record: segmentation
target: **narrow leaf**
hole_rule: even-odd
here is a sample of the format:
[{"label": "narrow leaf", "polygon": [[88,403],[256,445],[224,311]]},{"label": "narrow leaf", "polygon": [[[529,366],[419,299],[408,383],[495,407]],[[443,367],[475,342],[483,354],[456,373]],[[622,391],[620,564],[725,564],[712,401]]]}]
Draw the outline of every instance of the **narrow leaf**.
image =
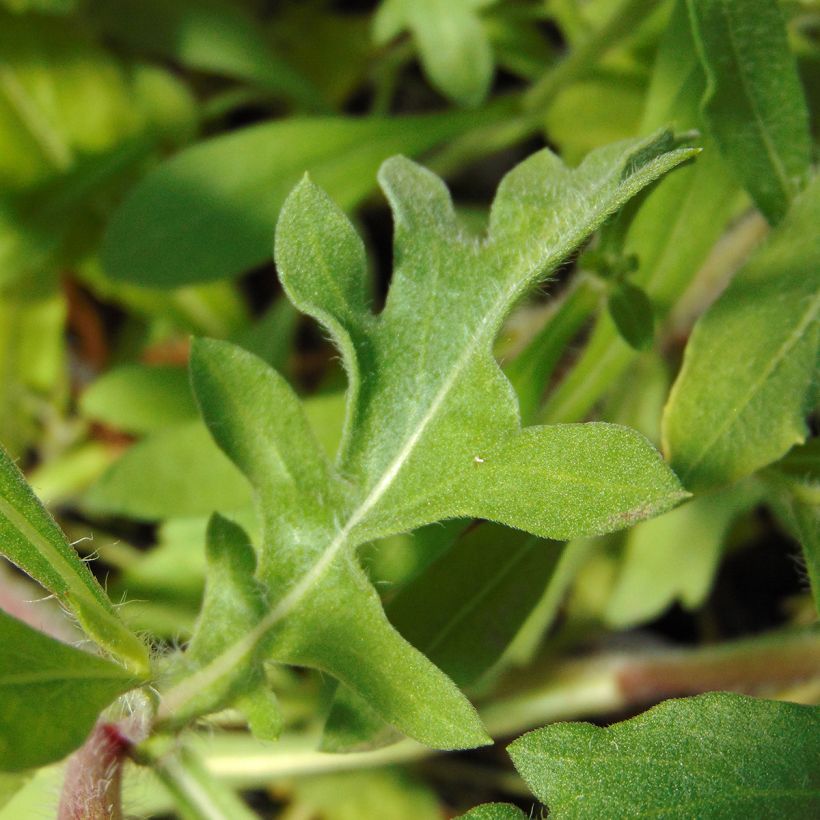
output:
[{"label": "narrow leaf", "polygon": [[586,723],[559,723],[530,733],[515,741],[508,750],[518,771],[555,818],[658,816],[673,818],[704,817],[813,818],[820,809],[820,708],[758,699],[725,693],[713,693],[691,698],[667,701],[637,717],[604,729]]},{"label": "narrow leaf", "polygon": [[621,335],[630,346],[637,350],[643,350],[652,346],[654,333],[654,320],[652,304],[645,291],[639,287],[625,281],[618,284],[609,296],[608,305],[610,314]]},{"label": "narrow leaf", "polygon": [[707,79],[707,86],[703,101],[703,115],[726,160],[770,222],[775,223],[782,219],[810,166],[811,148],[808,113],[795,62],[790,50],[780,4],[775,0],[749,0],[739,3],[728,0],[687,0],[697,48]]},{"label": "narrow leaf", "polygon": [[51,592],[74,613],[83,627],[91,637],[141,677],[148,673],[149,665],[147,650],[140,640],[124,626],[105,593],[88,568],[68,542],[55,522],[36,497],[9,456],[0,447],[0,552]]},{"label": "narrow leaf", "polygon": [[789,214],[716,302],[697,323],[686,348],[683,365],[664,412],[663,437],[673,467],[689,489],[698,490],[735,481],[776,460],[807,435],[805,417],[810,409],[820,335],[820,239],[815,228],[820,221],[820,176],[795,202]]},{"label": "narrow leaf", "polygon": [[117,696],[140,682],[132,673],[110,662],[60,643],[0,611],[0,694],[0,771],[16,771],[41,766],[60,759],[81,745],[102,710]]}]

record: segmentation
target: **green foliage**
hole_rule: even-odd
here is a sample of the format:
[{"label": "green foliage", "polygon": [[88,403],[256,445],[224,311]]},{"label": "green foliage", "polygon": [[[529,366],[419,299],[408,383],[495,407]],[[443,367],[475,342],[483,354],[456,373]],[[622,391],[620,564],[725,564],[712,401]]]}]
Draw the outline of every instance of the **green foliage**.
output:
[{"label": "green foliage", "polygon": [[555,818],[639,816],[726,818],[743,816],[811,818],[820,809],[820,781],[815,763],[820,753],[820,709],[715,692],[691,699],[669,700],[638,717],[604,729],[588,724],[557,724],[527,734],[510,745],[509,752],[522,777]]},{"label": "green foliage", "polygon": [[465,106],[475,106],[482,102],[487,94],[494,72],[494,59],[488,36],[478,12],[482,8],[492,4],[495,0],[384,0],[374,20],[374,38],[378,44],[384,44],[406,28],[411,31],[418,48],[423,66],[432,84],[453,100]]},{"label": "green foliage", "polygon": [[75,616],[93,638],[138,675],[143,676],[148,672],[148,655],[144,644],[124,626],[102,588],[68,542],[54,521],[36,497],[9,456],[0,448],[0,548],[5,556],[56,596]]},{"label": "green foliage", "polygon": [[[366,309],[364,247],[339,209],[311,181],[302,181],[286,203],[277,229],[276,259],[288,296],[327,327],[343,354],[349,381],[347,415],[337,469],[330,465],[314,440],[297,398],[279,375],[237,348],[215,342],[196,342],[191,359],[193,388],[212,435],[255,487],[263,529],[258,575],[275,604],[246,637],[196,675],[202,686],[242,672],[241,662],[252,661],[262,641],[270,658],[327,670],[365,700],[387,722],[427,744],[447,748],[479,745],[485,738],[471,708],[448,679],[387,623],[377,596],[356,563],[354,550],[362,543],[449,517],[486,517],[548,538],[606,532],[669,508],[686,495],[646,441],[632,431],[607,424],[519,429],[513,396],[490,354],[501,319],[527,286],[547,272],[623,202],[663,172],[692,155],[689,149],[667,150],[663,135],[639,143],[614,146],[590,157],[576,173],[562,169],[553,155],[543,151],[504,179],[494,205],[486,244],[460,235],[446,188],[435,176],[402,158],[386,162],[379,176],[394,212],[396,270],[385,310],[377,319]],[[186,715],[193,685],[183,682],[171,702]],[[563,176],[563,185],[546,190],[533,181],[545,173]],[[449,323],[450,312],[457,304],[464,321],[459,327]]]},{"label": "green foliage", "polygon": [[820,331],[817,316],[820,305],[820,241],[814,228],[820,219],[820,178],[815,178],[768,240],[736,276],[729,287],[697,323],[685,353],[684,362],[664,414],[664,443],[674,468],[688,489],[698,490],[730,483],[776,460],[807,436],[805,418],[812,405]]},{"label": "green foliage", "polygon": [[740,4],[725,0],[687,0],[699,55],[708,80],[702,106],[706,123],[733,171],[750,193],[761,210],[773,224],[782,219],[809,169],[811,154],[808,113],[794,58],[790,52],[780,7],[776,0],[754,0]]},{"label": "green foliage", "polygon": [[[818,181],[811,168],[818,104],[820,10],[814,2],[699,0],[384,0],[380,3],[237,0],[0,0],[0,554],[0,770],[0,820],[81,812],[141,817],[347,819],[581,817],[814,817],[818,812],[816,708],[820,651],[820,462],[818,458]],[[497,753],[424,757],[519,736],[510,749],[521,779]],[[60,642],[83,638],[94,644],[87,654]]]},{"label": "green foliage", "polygon": [[141,681],[132,673],[110,662],[63,644],[20,622],[0,611],[0,636],[4,650],[0,656],[0,696],[4,705],[0,722],[0,771],[16,771],[44,765],[59,759],[82,743],[101,711],[117,696]]},{"label": "green foliage", "polygon": [[262,124],[197,144],[152,170],[132,191],[109,223],[102,250],[104,268],[113,279],[160,287],[171,287],[235,276],[269,257],[271,237],[280,207],[295,182],[307,170],[347,208],[352,208],[371,192],[376,169],[385,158],[399,151],[414,156],[461,132],[472,120],[433,115],[407,118],[299,118]]}]

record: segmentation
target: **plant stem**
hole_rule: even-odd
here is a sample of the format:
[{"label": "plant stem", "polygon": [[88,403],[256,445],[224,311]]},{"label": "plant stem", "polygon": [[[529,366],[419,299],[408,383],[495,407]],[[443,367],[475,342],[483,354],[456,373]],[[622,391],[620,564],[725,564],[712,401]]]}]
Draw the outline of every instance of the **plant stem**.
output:
[{"label": "plant stem", "polygon": [[[783,688],[793,698],[796,684],[820,680],[820,635],[814,630],[768,635],[717,647],[610,655],[587,660],[569,662],[553,668],[547,676],[537,671],[528,676],[537,683],[528,688],[503,696],[480,711],[489,732],[496,738],[510,737],[553,721],[607,716],[650,705],[666,697],[695,694],[716,689],[750,692],[763,691],[774,698]],[[278,779],[407,763],[439,753],[410,740],[373,751],[340,755],[315,752],[316,737],[303,736],[282,739],[272,751],[246,735],[229,733],[194,739],[209,774],[239,788],[259,787]],[[523,676],[518,669],[511,678],[517,683]],[[804,687],[810,698],[816,688]]]},{"label": "plant stem", "polygon": [[189,746],[172,750],[156,750],[156,740],[140,749],[140,761],[149,764],[158,778],[172,795],[179,815],[187,820],[256,820],[256,817],[230,787],[216,778],[206,768],[197,754]]}]

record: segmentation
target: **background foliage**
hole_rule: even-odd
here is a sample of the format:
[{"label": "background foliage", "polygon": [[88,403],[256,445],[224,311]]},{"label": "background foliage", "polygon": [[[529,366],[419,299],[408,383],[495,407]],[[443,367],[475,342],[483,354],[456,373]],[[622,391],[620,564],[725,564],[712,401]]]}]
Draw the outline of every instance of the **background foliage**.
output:
[{"label": "background foliage", "polygon": [[820,184],[815,174],[820,53],[820,8],[814,0],[384,0],[380,2],[218,0],[0,0],[0,554],[0,819],[110,806],[121,770],[128,816],[344,818],[517,818],[546,805],[552,817],[816,817],[820,808],[818,709],[820,698],[820,451],[817,444]]}]

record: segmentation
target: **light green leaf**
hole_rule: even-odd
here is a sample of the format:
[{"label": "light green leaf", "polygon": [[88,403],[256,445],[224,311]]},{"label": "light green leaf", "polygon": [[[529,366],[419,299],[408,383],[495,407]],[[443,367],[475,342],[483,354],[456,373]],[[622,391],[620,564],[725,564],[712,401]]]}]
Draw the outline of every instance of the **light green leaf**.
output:
[{"label": "light green leaf", "polygon": [[280,208],[288,192],[307,168],[344,208],[353,208],[373,189],[373,178],[380,163],[394,152],[416,155],[476,124],[476,115],[447,114],[394,118],[295,118],[254,126],[195,145],[167,161],[143,178],[111,218],[103,243],[103,261],[106,272],[114,279],[161,287],[173,287],[235,276],[264,261],[270,254],[270,240]]},{"label": "light green leaf", "polygon": [[810,167],[811,149],[808,113],[794,58],[791,54],[780,6],[777,0],[748,0],[740,4],[729,0],[687,0],[698,53],[707,77],[707,87],[703,102],[703,115],[726,160],[770,222],[776,223],[784,216]]},{"label": "light green leaf", "polygon": [[141,641],[125,627],[102,588],[71,546],[55,522],[36,497],[9,456],[0,447],[0,552],[51,592],[72,611],[88,634],[102,646],[141,677],[149,671],[148,653]]},{"label": "light green leaf", "polygon": [[83,504],[92,513],[125,516],[146,521],[207,515],[216,510],[227,512],[250,507],[252,502],[250,487],[244,477],[214,444],[207,431],[198,419],[162,429],[130,447],[84,495]]},{"label": "light green leaf", "polygon": [[90,419],[104,423],[118,430],[136,434],[144,434],[178,423],[196,418],[197,410],[190,390],[187,371],[183,368],[169,365],[153,366],[138,364],[127,364],[109,371],[95,380],[81,396],[80,409],[83,415]]},{"label": "light green leaf", "polygon": [[605,612],[605,621],[614,628],[627,628],[654,619],[678,599],[686,609],[694,609],[701,605],[708,594],[717,569],[728,529],[737,516],[749,509],[759,500],[759,488],[740,485],[721,492],[696,498],[658,518],[638,524],[627,535],[617,579]]},{"label": "light green leaf", "polygon": [[811,408],[813,382],[816,373],[820,325],[816,319],[820,306],[820,239],[815,228],[820,221],[820,177],[797,199],[786,218],[737,276],[716,303],[698,321],[687,345],[683,365],[665,408],[663,423],[664,446],[677,473],[688,488],[697,490],[738,480],[784,455],[791,446],[806,439],[805,416]]},{"label": "light green leaf", "polygon": [[477,10],[483,6],[490,5],[493,0],[385,0],[374,19],[374,37],[377,43],[385,43],[406,28],[410,29],[418,47],[423,67],[432,85],[454,101],[466,106],[480,105],[486,95],[493,77],[494,61],[490,42]]},{"label": "light green leaf", "polygon": [[266,586],[272,607],[244,639],[166,695],[160,716],[184,710],[186,702],[257,652],[260,641],[275,660],[324,669],[365,699],[382,720],[428,745],[450,749],[488,742],[473,709],[448,678],[388,623],[375,590],[358,565],[355,549],[368,541],[452,517],[486,517],[547,537],[612,530],[670,508],[685,496],[677,481],[645,439],[628,429],[606,424],[520,429],[514,393],[492,357],[493,338],[515,301],[636,192],[693,153],[687,149],[665,150],[666,134],[610,147],[591,155],[577,171],[569,171],[549,152],[538,153],[505,178],[494,203],[488,238],[482,242],[461,233],[445,185],[431,173],[401,157],[385,162],[379,176],[395,216],[395,271],[384,312],[377,318],[364,308],[361,246],[337,209],[312,183],[303,180],[286,204],[276,237],[276,259],[283,285],[295,303],[323,321],[339,343],[350,379],[346,428],[336,467],[329,463],[311,433],[298,400],[283,379],[250,354],[225,343],[197,341],[191,356],[192,383],[205,419],[215,439],[249,478],[257,493],[263,528],[257,576]]},{"label": "light green leaf", "polygon": [[820,708],[758,699],[725,693],[712,693],[692,698],[667,701],[637,717],[604,729],[585,723],[559,723],[530,733],[515,741],[508,750],[518,771],[555,818],[653,817],[682,818],[814,818],[820,810],[820,772],[815,762],[820,758]]},{"label": "light green leaf", "polygon": [[461,820],[526,820],[527,817],[522,810],[510,804],[492,803],[494,804],[484,804],[473,809],[461,816]]},{"label": "light green leaf", "polygon": [[101,711],[117,696],[140,682],[132,673],[110,662],[60,643],[0,611],[0,694],[3,707],[0,711],[0,771],[16,771],[41,766],[59,759],[81,745]]},{"label": "light green leaf", "polygon": [[313,108],[325,107],[316,90],[292,67],[275,55],[261,32],[262,25],[237,4],[220,0],[175,0],[171,4],[160,0],[103,0],[93,4],[93,14],[109,37],[149,54],[172,59],[188,67],[248,81],[279,94],[284,94]]}]

